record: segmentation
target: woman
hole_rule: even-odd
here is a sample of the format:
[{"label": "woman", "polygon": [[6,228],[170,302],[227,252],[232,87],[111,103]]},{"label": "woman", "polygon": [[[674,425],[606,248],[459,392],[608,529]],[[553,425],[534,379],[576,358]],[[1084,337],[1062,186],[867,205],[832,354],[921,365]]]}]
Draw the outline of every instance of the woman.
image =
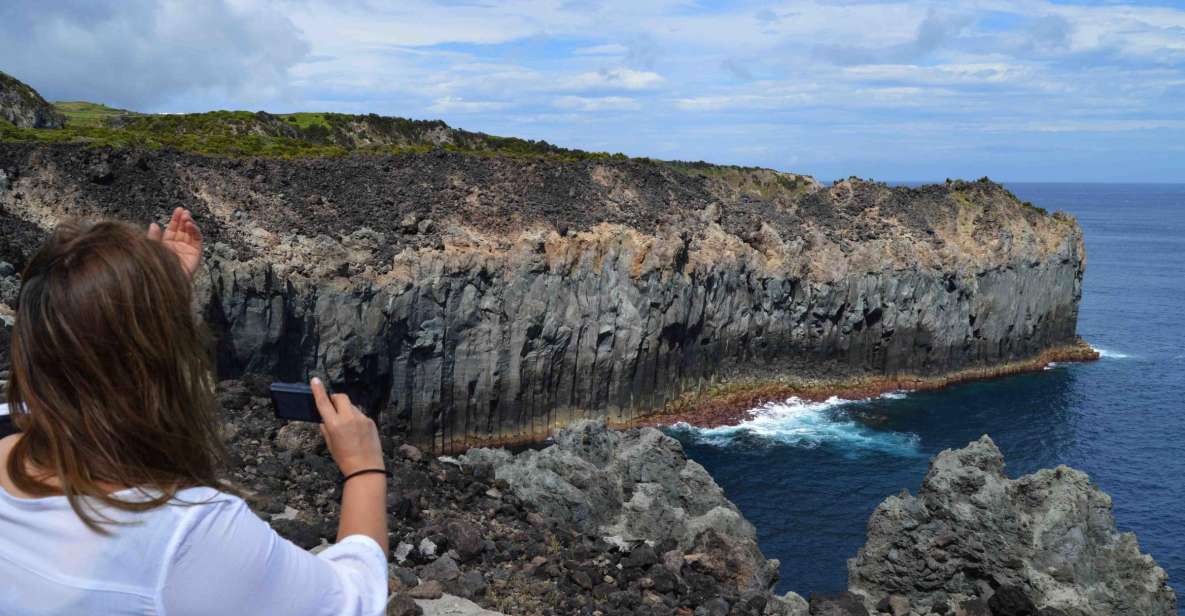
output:
[{"label": "woman", "polygon": [[0,614],[330,615],[382,614],[387,581],[386,474],[376,426],[343,395],[328,396],[318,379],[311,381],[329,450],[345,477],[337,544],[314,556],[280,537],[237,497],[222,491],[219,472],[225,453],[220,441],[207,345],[191,309],[191,278],[200,265],[202,237],[189,212],[178,208],[165,231],[152,224],[147,235],[119,222],[61,225],[25,267],[12,340],[12,371],[7,401],[18,433],[0,440]]}]

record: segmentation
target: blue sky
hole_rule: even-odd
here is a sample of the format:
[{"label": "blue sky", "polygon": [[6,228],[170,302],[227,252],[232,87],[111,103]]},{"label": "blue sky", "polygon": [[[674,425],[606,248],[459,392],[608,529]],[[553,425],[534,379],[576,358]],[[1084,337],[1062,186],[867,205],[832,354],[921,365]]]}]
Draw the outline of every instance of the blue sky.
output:
[{"label": "blue sky", "polygon": [[1185,181],[1185,2],[1062,2],[1019,0],[725,2],[721,0],[585,0],[437,1],[211,0],[199,3],[159,0],[115,2],[11,0],[0,9],[0,68],[30,82],[51,99],[90,99],[144,111],[192,111],[218,108],[363,112],[445,120],[457,127],[549,141],[566,146],[658,157],[766,166],[831,179],[852,175],[887,180],[936,180],[987,175],[1005,181]]}]

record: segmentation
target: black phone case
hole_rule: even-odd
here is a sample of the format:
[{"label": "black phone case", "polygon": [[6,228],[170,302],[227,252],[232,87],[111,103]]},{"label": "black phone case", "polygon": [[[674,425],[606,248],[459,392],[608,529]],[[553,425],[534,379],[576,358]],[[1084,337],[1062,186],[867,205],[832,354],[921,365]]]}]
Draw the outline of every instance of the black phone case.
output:
[{"label": "black phone case", "polygon": [[311,388],[308,384],[300,383],[277,383],[272,384],[270,390],[276,417],[284,420],[322,423],[322,418],[316,408]]}]

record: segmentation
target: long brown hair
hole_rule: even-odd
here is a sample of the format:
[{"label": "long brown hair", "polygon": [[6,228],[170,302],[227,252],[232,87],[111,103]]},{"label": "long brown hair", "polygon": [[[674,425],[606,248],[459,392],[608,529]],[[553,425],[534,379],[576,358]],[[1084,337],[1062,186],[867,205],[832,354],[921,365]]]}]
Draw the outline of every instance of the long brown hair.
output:
[{"label": "long brown hair", "polygon": [[[99,511],[96,502],[127,511],[146,511],[171,501],[180,489],[197,486],[217,486],[226,451],[219,436],[210,357],[205,331],[192,311],[192,287],[177,258],[158,242],[146,238],[142,231],[119,222],[61,224],[28,263],[23,275],[12,342],[12,372],[8,398],[14,423],[23,433],[7,461],[7,472],[17,488],[36,497],[63,493],[84,524],[103,533],[100,523],[113,521]],[[141,494],[130,500],[111,495],[102,485],[140,488]],[[51,475],[58,479],[60,489],[45,482]]]}]

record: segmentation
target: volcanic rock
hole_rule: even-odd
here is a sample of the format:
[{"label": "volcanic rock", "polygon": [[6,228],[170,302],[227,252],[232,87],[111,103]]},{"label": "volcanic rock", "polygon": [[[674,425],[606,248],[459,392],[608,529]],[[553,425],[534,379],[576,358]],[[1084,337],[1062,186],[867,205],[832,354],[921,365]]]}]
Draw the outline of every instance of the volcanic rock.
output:
[{"label": "volcanic rock", "polygon": [[1004,457],[989,437],[985,436],[962,449],[942,451],[933,461],[917,495],[890,496],[873,512],[868,525],[868,541],[849,565],[849,588],[873,605],[890,594],[906,597],[916,609],[950,601],[968,615],[980,609],[977,598],[997,616],[1035,614],[1041,609],[1083,616],[1121,615],[1175,616],[1177,602],[1164,571],[1149,556],[1141,554],[1134,534],[1117,532],[1108,496],[1091,483],[1086,473],[1062,466],[1010,480],[1003,474]]},{"label": "volcanic rock", "polygon": [[[620,546],[672,544],[681,552],[688,567],[734,589],[768,591],[777,579],[777,561],[765,560],[757,546],[755,531],[701,466],[687,459],[679,442],[650,427],[620,432],[607,429],[602,422],[583,421],[557,434],[554,445],[539,451],[525,451],[513,456],[504,450],[476,449],[461,458],[466,465],[491,464],[499,481],[505,481],[520,500],[531,503],[545,517],[557,519],[583,533],[599,535]],[[658,560],[652,552],[631,552],[622,565],[630,566]]]},{"label": "volcanic rock", "polygon": [[5,73],[0,72],[0,119],[8,122],[19,128],[61,128],[65,121],[64,116],[31,87]]},{"label": "volcanic rock", "polygon": [[579,419],[598,418],[629,425],[726,382],[752,387],[985,376],[1025,366],[1078,344],[1075,332],[1085,257],[1080,228],[1069,215],[1045,215],[991,182],[957,182],[914,189],[850,179],[826,188],[804,176],[767,170],[622,160],[521,158],[446,152],[288,160],[212,158],[167,150],[132,150],[0,142],[0,166],[9,188],[0,191],[0,258],[19,268],[54,224],[71,217],[108,217],[146,224],[180,205],[193,211],[210,245],[198,285],[202,313],[216,335],[221,378],[258,374],[294,382],[316,372],[418,448],[437,452],[460,451],[475,445],[538,441]]}]

